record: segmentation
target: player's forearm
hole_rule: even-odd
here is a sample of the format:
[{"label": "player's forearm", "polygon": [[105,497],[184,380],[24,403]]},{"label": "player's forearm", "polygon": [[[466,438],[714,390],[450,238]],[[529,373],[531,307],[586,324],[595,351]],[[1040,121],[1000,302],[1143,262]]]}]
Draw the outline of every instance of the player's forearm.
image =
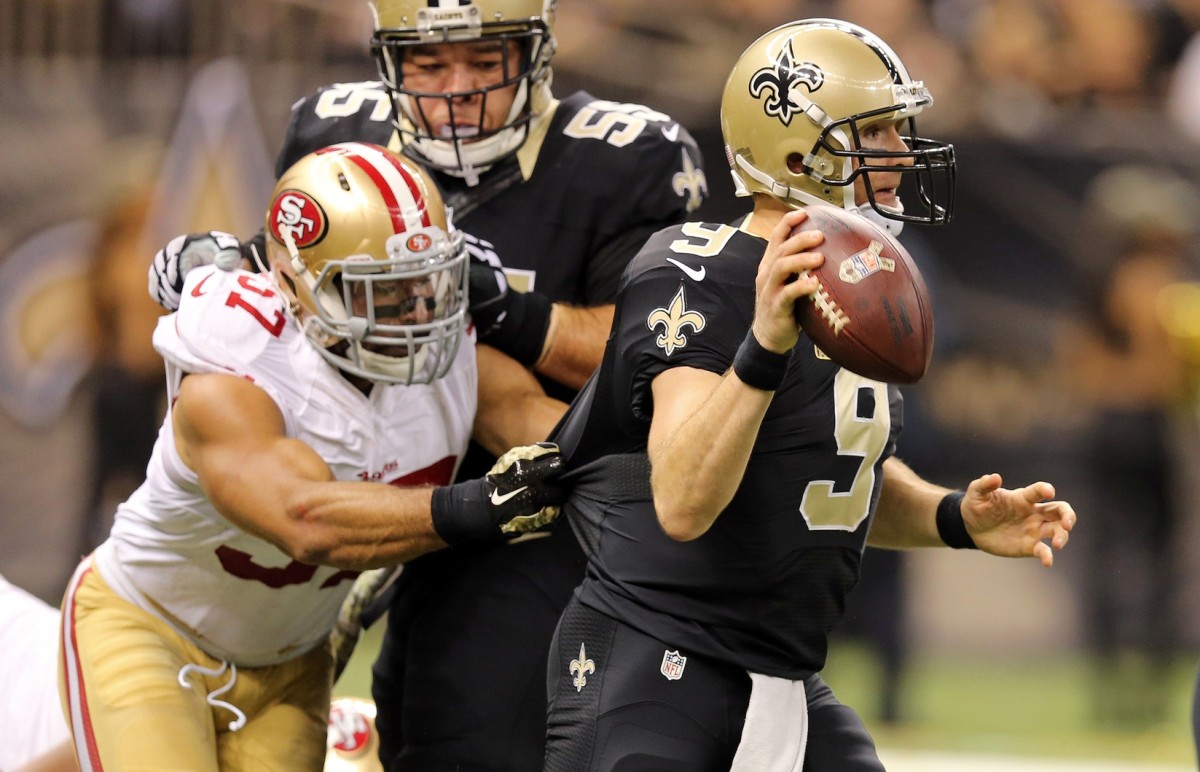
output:
[{"label": "player's forearm", "polygon": [[473,428],[473,439],[496,457],[515,446],[532,444],[544,440],[549,436],[566,409],[565,403],[542,394],[531,394],[514,399],[505,405],[488,410],[479,409]]},{"label": "player's forearm", "polygon": [[773,393],[751,388],[729,374],[720,381],[707,399],[659,443],[651,436],[652,487],[658,520],[668,535],[677,540],[695,539],[707,532],[732,499],[741,483],[761,423]]},{"label": "player's forearm", "polygon": [[542,353],[535,366],[537,372],[574,389],[579,389],[599,366],[612,323],[615,307],[611,305],[584,308],[555,303],[552,308],[550,325]]},{"label": "player's forearm", "polygon": [[900,460],[893,457],[883,463],[883,484],[879,504],[868,537],[868,545],[892,549],[946,546],[938,533],[935,516],[938,505],[949,490],[924,480]]},{"label": "player's forearm", "polygon": [[478,402],[472,438],[498,457],[514,446],[532,444],[547,438],[568,406],[561,401],[548,397],[536,377],[516,361],[490,346],[481,344],[475,347],[479,371]]},{"label": "player's forearm", "polygon": [[395,565],[446,546],[433,527],[430,513],[432,488],[400,488],[382,484],[355,482],[324,482],[303,487],[284,502],[284,520],[272,540],[292,558],[304,563],[356,570]]}]

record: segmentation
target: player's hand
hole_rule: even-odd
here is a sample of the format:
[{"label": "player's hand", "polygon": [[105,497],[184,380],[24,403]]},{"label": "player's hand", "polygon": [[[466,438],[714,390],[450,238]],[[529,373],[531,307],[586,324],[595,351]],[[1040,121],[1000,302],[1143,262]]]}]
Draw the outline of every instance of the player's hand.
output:
[{"label": "player's hand", "polygon": [[567,490],[552,483],[566,468],[557,444],[547,442],[512,448],[497,460],[485,478],[493,487],[488,499],[492,506],[492,518],[503,533],[522,533],[534,530],[551,522],[558,517],[561,503],[566,500]]},{"label": "player's hand", "polygon": [[476,328],[479,341],[491,345],[528,367],[533,367],[541,357],[550,325],[552,302],[544,296],[533,292],[521,292],[510,289],[500,260],[491,244],[465,234],[464,240],[469,257],[469,278],[468,309]]},{"label": "player's hand", "polygon": [[507,315],[510,302],[510,292],[507,280],[499,261],[491,262],[480,251],[468,247],[469,257],[469,283],[468,308],[481,341],[503,323]]},{"label": "player's hand", "polygon": [[795,318],[794,308],[797,300],[815,292],[819,286],[817,279],[808,275],[808,271],[821,265],[824,259],[821,253],[813,251],[824,239],[820,231],[814,230],[796,232],[796,228],[808,217],[804,209],[787,212],[773,228],[756,277],[756,304],[753,325],[754,336],[765,349],[781,354],[791,350],[798,340],[800,330]]},{"label": "player's hand", "polygon": [[224,270],[234,270],[242,265],[243,249],[241,241],[235,236],[218,230],[177,236],[156,253],[148,272],[148,290],[152,299],[168,311],[177,311],[186,274],[192,269],[201,265],[215,264]]},{"label": "player's hand", "polygon": [[1055,488],[1048,482],[1038,482],[1013,490],[1003,488],[1001,475],[993,473],[981,476],[968,486],[962,505],[963,519],[971,538],[981,550],[1002,557],[1036,557],[1048,568],[1054,561],[1053,551],[1065,548],[1076,521],[1075,511],[1069,502],[1054,500]]},{"label": "player's hand", "polygon": [[509,533],[522,533],[534,530],[555,520],[568,493],[567,489],[554,483],[565,470],[565,462],[555,443],[543,442],[511,449],[499,458],[488,473],[482,478],[435,489],[431,506],[433,528],[448,545],[471,539],[486,539]]}]

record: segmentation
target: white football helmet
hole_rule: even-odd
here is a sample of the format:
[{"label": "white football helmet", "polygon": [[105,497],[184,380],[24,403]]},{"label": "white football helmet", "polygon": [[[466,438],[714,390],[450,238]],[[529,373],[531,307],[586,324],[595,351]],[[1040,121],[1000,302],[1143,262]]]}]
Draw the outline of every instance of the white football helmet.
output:
[{"label": "white football helmet", "polygon": [[[875,34],[855,25],[835,19],[808,19],[785,24],[763,35],[740,56],[726,84],[721,105],[721,123],[727,157],[739,195],[765,193],[792,207],[824,202],[855,211],[854,181],[862,176],[869,201],[859,210],[887,227],[908,221],[941,224],[952,219],[955,173],[954,148],[949,144],[918,137],[913,118],[934,102],[922,81],[913,81],[895,52]],[[914,181],[919,205],[916,212],[876,203],[866,163]],[[861,149],[859,130],[879,120],[904,120],[905,151]]]},{"label": "white football helmet", "polygon": [[265,223],[267,253],[275,279],[291,301],[305,332],[328,361],[348,374],[380,383],[427,383],[445,375],[456,356],[465,327],[466,311],[467,260],[461,232],[454,231],[438,189],[418,165],[379,146],[361,143],[345,143],[327,147],[305,156],[285,172],[278,181]]},{"label": "white football helmet", "polygon": [[[532,122],[542,115],[551,103],[550,85],[552,77],[550,62],[555,49],[553,26],[556,0],[371,0],[375,26],[372,47],[382,81],[392,97],[397,128],[406,152],[424,164],[475,183],[478,175],[502,159],[515,153],[527,139]],[[402,67],[405,55],[418,46],[495,40],[505,53],[515,46],[521,47],[520,65],[515,72],[506,70],[496,84],[470,91],[446,92],[426,92],[406,87]],[[514,101],[503,125],[489,132],[467,127],[479,123],[479,108],[451,123],[447,136],[434,136],[417,100],[443,99],[452,113],[463,110],[462,100],[480,95],[483,106],[494,92],[516,86]]]}]

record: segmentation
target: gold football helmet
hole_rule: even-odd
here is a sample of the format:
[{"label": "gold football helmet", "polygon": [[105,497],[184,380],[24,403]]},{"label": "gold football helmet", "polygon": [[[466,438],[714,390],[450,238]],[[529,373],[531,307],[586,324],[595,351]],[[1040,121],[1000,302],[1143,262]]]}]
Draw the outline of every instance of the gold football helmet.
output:
[{"label": "gold football helmet", "polygon": [[[498,161],[516,152],[528,137],[531,123],[545,112],[551,103],[550,84],[552,75],[550,64],[555,48],[553,29],[555,0],[371,0],[375,26],[372,47],[382,81],[393,98],[396,123],[405,151],[425,164],[475,183],[479,174]],[[469,91],[429,92],[407,87],[401,70],[405,53],[418,46],[495,40],[506,54],[514,46],[521,47],[520,65],[514,72],[506,68],[496,84]],[[491,131],[478,131],[479,113],[493,92],[516,86],[516,95],[503,125]],[[451,119],[448,136],[434,136],[417,99],[443,99],[453,116],[459,110],[459,119]],[[480,95],[482,106],[465,115],[462,100]]]},{"label": "gold football helmet", "polygon": [[[934,102],[922,81],[913,81],[894,51],[876,35],[856,25],[833,19],[809,19],[782,25],[758,38],[739,58],[726,84],[721,105],[721,123],[727,157],[739,195],[765,193],[793,207],[822,202],[855,210],[854,181],[862,176],[868,200],[859,211],[898,230],[897,223],[911,221],[940,224],[951,220],[954,194],[954,151],[951,145],[917,136],[913,118]],[[877,171],[902,172],[905,179],[914,180],[920,207],[915,213],[876,203],[866,165]],[[900,121],[907,151],[862,149],[859,130],[881,120]]]},{"label": "gold football helmet", "polygon": [[348,374],[382,383],[427,383],[445,375],[454,359],[465,328],[467,261],[461,232],[453,231],[447,210],[433,181],[413,162],[374,144],[346,143],[327,147],[303,157],[279,178],[266,219],[266,251],[277,282],[291,301],[304,329],[327,360]]}]

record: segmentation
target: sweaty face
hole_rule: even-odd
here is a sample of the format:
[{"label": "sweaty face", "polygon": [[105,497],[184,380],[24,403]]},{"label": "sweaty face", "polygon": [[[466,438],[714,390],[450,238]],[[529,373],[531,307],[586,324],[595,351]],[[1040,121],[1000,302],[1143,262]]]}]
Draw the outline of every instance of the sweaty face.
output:
[{"label": "sweaty face", "polygon": [[[910,149],[900,131],[902,121],[879,121],[859,128],[860,147],[865,150],[904,151]],[[901,206],[898,191],[903,176],[902,172],[889,172],[881,171],[867,173],[876,203],[885,208],[898,210]],[[861,175],[854,180],[855,203],[860,206],[868,202],[867,186]],[[866,166],[876,165],[885,166],[913,166],[912,158],[876,159],[876,163],[872,164],[870,159],[862,163]],[[854,167],[859,168],[857,159]]]},{"label": "sweaty face", "polygon": [[475,137],[497,131],[503,127],[514,100],[517,84],[513,82],[520,70],[522,48],[513,41],[496,40],[437,44],[406,49],[401,69],[404,90],[429,95],[412,98],[412,110],[420,129],[439,139],[470,141]]}]

